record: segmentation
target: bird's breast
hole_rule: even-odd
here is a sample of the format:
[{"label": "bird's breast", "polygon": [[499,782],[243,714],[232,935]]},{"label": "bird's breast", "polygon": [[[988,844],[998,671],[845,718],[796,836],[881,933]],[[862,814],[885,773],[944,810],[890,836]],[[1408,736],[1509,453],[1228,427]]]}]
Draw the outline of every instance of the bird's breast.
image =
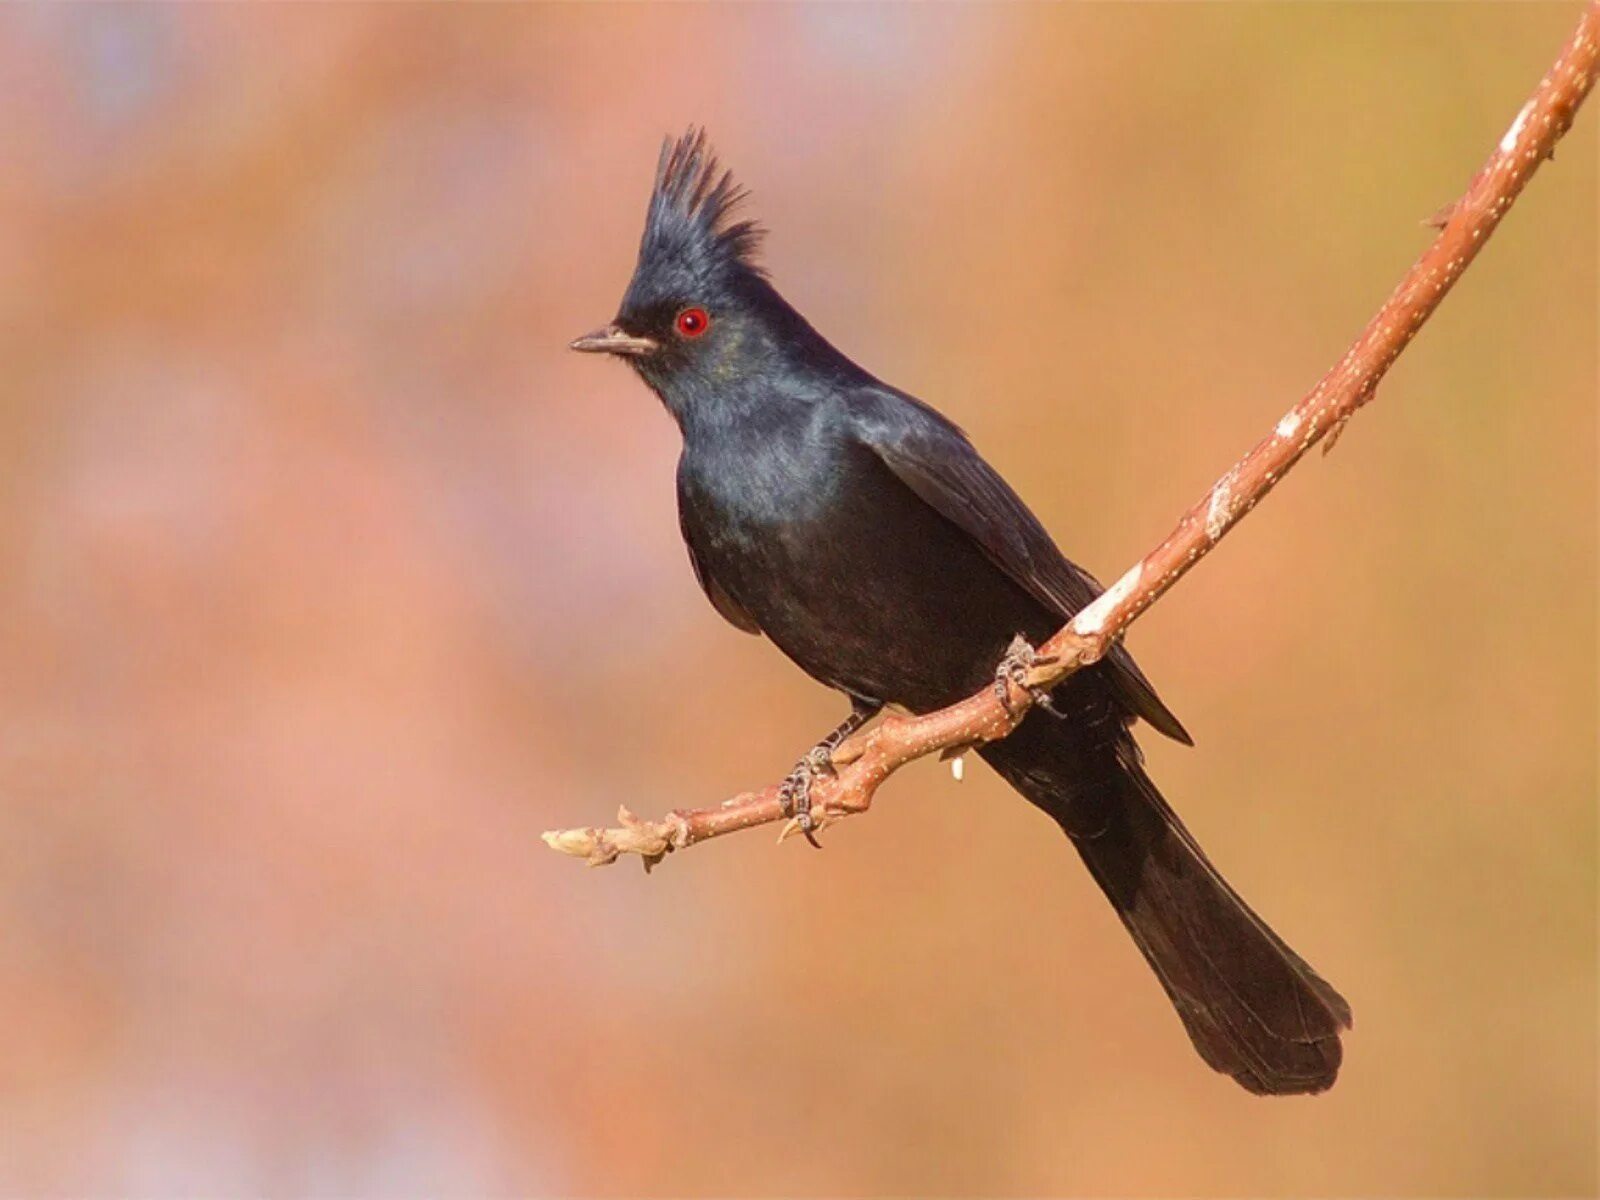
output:
[{"label": "bird's breast", "polygon": [[686,456],[680,468],[679,489],[684,531],[702,568],[749,613],[767,636],[816,679],[854,694],[920,708],[938,707],[974,689],[1012,636],[1039,622],[1038,608],[991,565],[973,543],[897,481],[868,448],[813,440],[788,445],[767,443],[734,461],[722,455]]}]

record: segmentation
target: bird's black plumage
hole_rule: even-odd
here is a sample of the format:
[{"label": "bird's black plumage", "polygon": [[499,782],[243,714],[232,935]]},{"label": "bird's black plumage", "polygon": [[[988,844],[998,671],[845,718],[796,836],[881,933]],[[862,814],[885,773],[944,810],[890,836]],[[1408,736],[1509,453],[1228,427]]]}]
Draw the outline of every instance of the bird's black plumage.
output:
[{"label": "bird's black plumage", "polygon": [[[573,344],[624,354],[677,420],[685,443],[677,474],[681,526],[696,575],[718,611],[740,629],[766,635],[811,676],[866,706],[889,702],[919,713],[952,703],[987,683],[1015,634],[1040,643],[1102,589],[1063,556],[1032,513],[954,424],[921,402],[875,379],[831,346],[778,293],[752,260],[759,230],[731,214],[742,195],[694,131],[663,148],[637,267],[614,324]],[[1064,681],[1052,695],[1061,720],[1036,709],[1011,737],[983,748],[983,758],[1067,833],[1158,976],[1204,1060],[1256,1093],[1315,1092],[1332,1085],[1341,1059],[1340,1031],[1351,1023],[1346,1002],[1258,918],[1216,872],[1146,775],[1129,727],[1138,719],[1187,744],[1189,736],[1120,646],[1105,661]]]}]

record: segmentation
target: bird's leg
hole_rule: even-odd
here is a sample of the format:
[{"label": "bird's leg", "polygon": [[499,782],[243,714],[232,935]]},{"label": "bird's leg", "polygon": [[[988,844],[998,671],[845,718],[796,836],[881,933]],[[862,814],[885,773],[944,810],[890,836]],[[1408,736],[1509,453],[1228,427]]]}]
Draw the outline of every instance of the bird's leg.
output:
[{"label": "bird's leg", "polygon": [[994,687],[1001,705],[1010,713],[1010,686],[1014,685],[1030,694],[1035,705],[1059,719],[1066,715],[1056,708],[1048,689],[1029,686],[1027,682],[1030,670],[1035,667],[1048,665],[1056,660],[1054,656],[1040,656],[1020,632],[1013,639],[996,669]]},{"label": "bird's leg", "polygon": [[831,755],[846,739],[874,717],[883,708],[882,704],[852,698],[852,710],[849,716],[807,752],[799,761],[780,787],[780,795],[785,811],[791,818],[790,825],[802,833],[814,847],[821,848],[813,833],[815,826],[811,813],[810,790],[816,778],[835,774]]}]

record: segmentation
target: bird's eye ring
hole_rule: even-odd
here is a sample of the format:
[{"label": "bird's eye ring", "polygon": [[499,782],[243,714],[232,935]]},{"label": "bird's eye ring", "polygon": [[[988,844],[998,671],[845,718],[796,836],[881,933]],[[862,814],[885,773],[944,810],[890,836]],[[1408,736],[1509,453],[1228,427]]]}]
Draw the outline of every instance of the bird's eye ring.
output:
[{"label": "bird's eye ring", "polygon": [[680,335],[686,338],[699,338],[709,329],[710,319],[704,308],[690,307],[680,312],[675,319],[675,328]]}]

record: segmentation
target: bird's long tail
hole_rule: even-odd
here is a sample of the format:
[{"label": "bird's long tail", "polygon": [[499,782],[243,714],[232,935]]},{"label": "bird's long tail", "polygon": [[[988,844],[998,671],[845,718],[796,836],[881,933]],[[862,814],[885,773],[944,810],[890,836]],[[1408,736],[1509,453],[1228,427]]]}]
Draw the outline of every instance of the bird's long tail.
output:
[{"label": "bird's long tail", "polygon": [[1010,784],[1062,825],[1161,982],[1202,1058],[1257,1094],[1316,1093],[1333,1085],[1341,1062],[1340,1031],[1352,1025],[1348,1003],[1258,917],[1217,872],[1142,769],[1136,747],[1112,712],[1099,725],[1057,721],[1037,711],[1010,737],[985,748],[982,755]]}]

